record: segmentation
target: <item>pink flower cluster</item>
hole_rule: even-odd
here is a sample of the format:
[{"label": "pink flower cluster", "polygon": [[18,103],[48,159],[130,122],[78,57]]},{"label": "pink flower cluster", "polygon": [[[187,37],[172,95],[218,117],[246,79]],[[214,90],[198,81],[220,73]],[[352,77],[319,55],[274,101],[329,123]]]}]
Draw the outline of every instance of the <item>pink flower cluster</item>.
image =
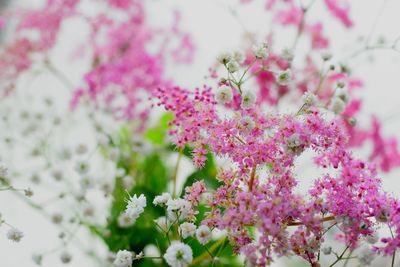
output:
[{"label": "pink flower cluster", "polygon": [[[373,234],[377,224],[384,222],[395,229],[396,236],[383,238],[384,246],[376,246],[375,251],[390,254],[399,247],[400,235],[399,206],[397,201],[382,191],[381,184],[374,166],[354,158],[347,148],[349,137],[342,119],[338,116],[333,119],[326,119],[324,113],[320,109],[312,107],[304,115],[276,114],[265,115],[259,107],[248,109],[228,109],[232,116],[223,116],[216,112],[220,107],[215,100],[210,88],[197,89],[193,92],[177,87],[158,91],[160,104],[176,115],[171,133],[175,138],[177,146],[190,145],[195,148],[193,155],[194,162],[201,167],[206,159],[205,155],[209,149],[213,154],[229,160],[232,164],[222,169],[217,178],[224,184],[214,191],[209,191],[207,218],[202,222],[208,226],[228,231],[229,239],[238,252],[244,253],[249,261],[258,266],[269,265],[275,256],[295,254],[310,262],[314,266],[318,266],[318,252],[323,243],[328,223],[339,225],[342,231],[340,238],[347,247],[356,248],[362,238]],[[306,194],[300,194],[296,187],[300,181],[293,170],[297,158],[306,151],[312,152],[314,156],[314,167],[326,170],[326,174],[316,178]],[[187,197],[196,207],[200,195],[205,191],[203,183],[199,182],[187,190]],[[255,229],[260,236],[256,238],[252,233]]]}]

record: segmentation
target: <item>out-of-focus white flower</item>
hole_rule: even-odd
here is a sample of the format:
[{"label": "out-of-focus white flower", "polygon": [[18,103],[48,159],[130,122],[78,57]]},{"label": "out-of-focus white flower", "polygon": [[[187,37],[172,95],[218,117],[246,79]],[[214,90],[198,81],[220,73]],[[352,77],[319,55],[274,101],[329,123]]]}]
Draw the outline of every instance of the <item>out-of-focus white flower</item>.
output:
[{"label": "out-of-focus white flower", "polygon": [[222,64],[226,64],[232,60],[232,56],[228,53],[224,53],[222,54],[218,57],[218,61]]},{"label": "out-of-focus white flower", "polygon": [[8,170],[6,166],[2,163],[0,163],[0,178],[6,178],[8,174]]},{"label": "out-of-focus white flower", "polygon": [[24,233],[19,230],[15,228],[10,228],[8,232],[7,233],[7,238],[12,241],[17,242],[21,241],[22,237],[23,239]]},{"label": "out-of-focus white flower", "polygon": [[168,231],[168,228],[169,226],[167,218],[164,216],[162,216],[153,221],[156,223],[160,230],[164,231],[164,232]]},{"label": "out-of-focus white flower", "polygon": [[276,75],[276,80],[279,85],[284,86],[288,85],[291,79],[292,74],[290,69],[286,69],[286,70],[278,72]]},{"label": "out-of-focus white flower", "polygon": [[234,61],[236,60],[232,60],[230,61],[226,64],[226,66],[227,70],[231,73],[234,73],[239,70],[239,66],[238,62]]},{"label": "out-of-focus white flower", "polygon": [[173,242],[167,250],[163,257],[165,259],[169,266],[174,267],[184,267],[191,263],[193,259],[193,253],[191,248],[187,245],[180,242]]},{"label": "out-of-focus white flower", "polygon": [[193,236],[196,232],[196,225],[192,223],[187,222],[183,222],[179,227],[179,231],[181,234],[182,238],[186,239],[188,237]]},{"label": "out-of-focus white flower", "polygon": [[233,99],[233,95],[231,87],[224,85],[219,88],[216,94],[216,98],[218,102],[218,103],[223,104],[229,103]]},{"label": "out-of-focus white flower", "polygon": [[324,255],[330,255],[332,251],[332,247],[328,246],[326,247],[324,247],[321,249]]},{"label": "out-of-focus white flower", "polygon": [[153,201],[153,204],[157,206],[158,204],[158,206],[162,206],[162,207],[166,205],[169,200],[171,199],[171,195],[167,192],[165,192],[160,195],[156,196]]},{"label": "out-of-focus white flower", "polygon": [[330,105],[330,110],[336,114],[340,114],[344,111],[345,107],[345,103],[342,99],[338,97],[334,97],[331,102]]},{"label": "out-of-focus white flower", "polygon": [[36,254],[36,253],[32,255],[32,259],[35,264],[40,265],[42,264],[43,256],[40,254]]},{"label": "out-of-focus white flower", "polygon": [[290,49],[286,48],[282,50],[281,55],[282,58],[290,62],[291,61],[292,61],[294,57],[293,53]]},{"label": "out-of-focus white flower", "polygon": [[365,239],[368,243],[373,244],[377,243],[379,240],[379,235],[377,231],[376,231],[370,235],[366,236]]},{"label": "out-of-focus white flower", "polygon": [[126,250],[119,250],[117,254],[113,263],[116,267],[128,267],[132,266],[132,257],[133,257],[132,253]]},{"label": "out-of-focus white flower", "polygon": [[359,253],[357,257],[359,261],[362,266],[368,265],[372,264],[371,263],[374,259],[376,255],[375,254],[371,249],[372,248],[366,247],[362,247],[364,248],[361,248]]},{"label": "out-of-focus white flower", "polygon": [[245,92],[242,96],[242,98],[241,107],[244,109],[249,109],[254,107],[256,102],[256,97],[253,93],[248,91],[249,92]]},{"label": "out-of-focus white flower", "polygon": [[212,238],[212,234],[208,226],[204,225],[201,225],[196,231],[196,237],[200,244],[204,245],[208,243],[211,239]]},{"label": "out-of-focus white flower", "polygon": [[61,262],[65,264],[70,263],[72,259],[72,255],[69,252],[65,251],[61,253],[60,258]]},{"label": "out-of-focus white flower", "polygon": [[303,103],[308,107],[314,106],[316,104],[317,100],[317,98],[315,94],[311,92],[308,91],[303,94],[302,99]]},{"label": "out-of-focus white flower", "polygon": [[122,228],[128,228],[134,224],[136,220],[130,216],[125,212],[124,212],[120,214],[117,221],[118,221],[118,226]]},{"label": "out-of-focus white flower", "polygon": [[142,193],[138,198],[136,194],[134,196],[130,197],[125,211],[131,218],[136,220],[140,215],[140,214],[144,212],[144,208],[146,207],[146,198]]},{"label": "out-of-focus white flower", "polygon": [[76,163],[75,170],[80,174],[86,174],[89,170],[89,164],[85,161],[81,161]]},{"label": "out-of-focus white flower", "polygon": [[255,45],[253,48],[253,52],[256,58],[265,59],[268,55],[268,44],[266,43],[261,43],[263,44]]}]

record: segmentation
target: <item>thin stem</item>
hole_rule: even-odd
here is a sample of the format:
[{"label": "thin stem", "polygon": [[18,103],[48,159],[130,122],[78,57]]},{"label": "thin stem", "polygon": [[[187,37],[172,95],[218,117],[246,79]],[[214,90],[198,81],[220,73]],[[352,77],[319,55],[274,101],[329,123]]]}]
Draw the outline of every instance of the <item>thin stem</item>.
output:
[{"label": "thin stem", "polygon": [[177,176],[179,168],[179,167],[183,153],[183,148],[180,148],[179,151],[179,153],[175,167],[174,172],[172,177],[173,181],[173,192],[172,194],[174,199],[176,196],[177,180]]},{"label": "thin stem", "polygon": [[349,248],[349,246],[346,246],[346,247],[342,253],[338,256],[337,255],[337,259],[330,265],[328,266],[330,267],[334,266],[336,263],[343,259],[343,257],[346,252]]},{"label": "thin stem", "polygon": [[217,248],[225,243],[226,238],[222,238],[213,244],[208,250],[208,253],[207,251],[196,257],[189,266],[198,266],[205,258],[209,256],[209,252],[214,252]]}]

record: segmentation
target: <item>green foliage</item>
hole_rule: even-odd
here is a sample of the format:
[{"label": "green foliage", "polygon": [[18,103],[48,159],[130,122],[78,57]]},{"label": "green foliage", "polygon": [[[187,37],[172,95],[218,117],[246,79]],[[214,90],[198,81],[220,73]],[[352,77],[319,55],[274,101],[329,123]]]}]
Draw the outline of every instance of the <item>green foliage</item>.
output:
[{"label": "green foliage", "polygon": [[[134,178],[134,185],[128,193],[123,186],[123,177],[116,177],[114,188],[112,195],[113,199],[109,213],[109,219],[106,226],[86,225],[91,232],[102,239],[111,251],[117,252],[119,250],[125,249],[139,253],[149,244],[155,245],[160,251],[165,252],[169,245],[168,240],[163,232],[158,230],[153,220],[165,215],[165,210],[152,204],[154,197],[162,193],[166,192],[172,177],[173,170],[166,167],[165,160],[171,153],[175,153],[179,150],[173,145],[164,145],[169,122],[174,118],[169,112],[161,117],[157,126],[149,129],[144,133],[144,137],[151,143],[162,146],[159,150],[148,155],[140,154],[132,151],[132,131],[130,126],[122,127],[116,139],[110,138],[110,146],[118,149],[121,153],[118,163],[118,167],[123,169]],[[143,194],[147,197],[147,206],[144,213],[138,219],[133,226],[124,229],[118,226],[118,218],[125,209],[128,196],[134,194],[138,195]],[[217,171],[214,158],[209,152],[204,168],[194,170],[186,179],[184,187],[192,185],[196,181],[204,180],[208,189],[215,189],[221,184],[216,178]],[[220,259],[220,263],[215,263],[215,266],[241,266],[233,252],[232,248],[227,240],[216,240],[207,245],[208,249],[216,249],[212,253]],[[211,266],[210,257],[204,247],[193,237],[187,242],[191,247],[195,257],[202,260],[192,266]],[[157,262],[147,259],[132,262],[134,266],[167,266],[163,260]],[[196,217],[198,221],[204,220],[204,213],[210,209],[201,204],[197,209],[199,213]],[[192,149],[186,146],[182,152],[184,156],[191,159]],[[102,151],[106,157],[109,148],[103,147]]]}]

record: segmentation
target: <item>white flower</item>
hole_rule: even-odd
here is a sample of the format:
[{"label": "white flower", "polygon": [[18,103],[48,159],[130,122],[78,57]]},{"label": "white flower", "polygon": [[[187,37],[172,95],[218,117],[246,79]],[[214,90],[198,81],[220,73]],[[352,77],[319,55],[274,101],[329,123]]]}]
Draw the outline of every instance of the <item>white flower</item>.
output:
[{"label": "white flower", "polygon": [[255,123],[252,117],[248,116],[244,116],[246,117],[241,118],[240,123],[244,130],[246,131],[250,131],[254,129],[255,125]]},{"label": "white flower", "polygon": [[138,198],[136,194],[134,196],[130,197],[130,198],[127,205],[125,213],[126,212],[132,219],[136,219],[138,218],[140,214],[144,212],[144,207],[146,207],[146,198],[142,193]]},{"label": "white flower", "polygon": [[357,257],[359,261],[362,266],[369,265],[370,265],[373,260],[374,260],[375,256],[374,252],[368,247],[363,247],[360,251]]},{"label": "white flower", "polygon": [[282,50],[281,55],[282,58],[288,61],[292,61],[294,57],[293,54],[291,50],[287,48],[286,48]]},{"label": "white flower", "polygon": [[72,255],[69,253],[65,251],[61,253],[60,258],[61,262],[65,264],[70,263],[72,259]]},{"label": "white flower", "polygon": [[377,231],[376,231],[370,235],[366,236],[365,239],[368,243],[373,244],[377,243],[379,240],[379,235]]},{"label": "white flower", "polygon": [[132,265],[132,253],[126,250],[119,250],[117,254],[115,259],[113,263],[116,267],[131,267]]},{"label": "white flower", "polygon": [[8,173],[8,169],[7,168],[4,164],[0,163],[0,178],[6,178]]},{"label": "white flower", "polygon": [[179,219],[185,219],[190,211],[192,207],[190,202],[186,200],[179,198],[177,199],[172,199],[168,200],[167,205],[168,216],[171,221],[175,221],[177,218],[176,216],[178,213]]},{"label": "white flower", "polygon": [[332,247],[328,246],[329,247],[324,247],[321,249],[324,255],[330,255],[332,251]]},{"label": "white flower", "polygon": [[331,102],[330,105],[330,110],[336,114],[340,114],[344,111],[345,107],[345,103],[344,102],[341,98],[337,97],[334,97]]},{"label": "white flower", "polygon": [[[348,103],[350,99],[350,98],[347,92],[341,87],[340,87],[338,88],[337,88],[335,92],[335,96],[341,99],[344,103]],[[339,85],[341,83],[338,83],[338,87]]]},{"label": "white flower", "polygon": [[332,57],[333,56],[331,52],[329,51],[323,51],[321,55],[321,56],[324,61],[329,61]]},{"label": "white flower", "polygon": [[243,63],[244,59],[245,59],[243,54],[240,52],[236,52],[238,51],[234,52],[232,57],[233,59],[234,60],[239,63]]},{"label": "white flower", "polygon": [[160,195],[156,196],[153,201],[153,204],[157,206],[157,205],[161,206],[165,206],[170,199],[171,199],[171,195],[169,193],[165,192]]},{"label": "white flower", "polygon": [[187,245],[180,242],[173,242],[167,250],[163,257],[165,259],[169,266],[174,267],[184,267],[191,263],[193,259],[193,253],[191,248]]},{"label": "white flower", "polygon": [[261,43],[263,44],[255,45],[253,48],[253,52],[256,58],[265,59],[268,55],[268,44],[266,43]]},{"label": "white flower", "polygon": [[234,73],[239,70],[239,64],[234,60],[230,60],[232,61],[229,61],[226,65],[227,70],[231,73]]},{"label": "white flower", "polygon": [[40,265],[42,264],[43,256],[40,254],[36,254],[36,253],[32,255],[32,259],[35,264]]},{"label": "white flower", "polygon": [[186,239],[188,237],[193,236],[196,232],[196,225],[192,223],[187,222],[183,222],[179,227],[179,231],[181,234],[182,238]]},{"label": "white flower", "polygon": [[208,226],[205,225],[201,225],[196,231],[196,237],[201,244],[204,245],[208,243],[211,239],[212,235],[210,230]]},{"label": "white flower", "polygon": [[256,102],[256,96],[251,92],[246,92],[242,95],[242,99],[241,106],[243,109],[248,109],[253,108]]},{"label": "white flower", "polygon": [[153,221],[157,224],[158,228],[165,232],[168,231],[168,227],[169,227],[167,218],[164,216],[162,216]]},{"label": "white flower", "polygon": [[123,214],[120,214],[117,221],[118,221],[118,226],[122,228],[127,228],[131,226],[135,223],[136,219],[135,219],[130,216],[125,212],[121,213]]},{"label": "white flower", "polygon": [[11,228],[7,233],[7,237],[10,241],[11,240],[15,242],[18,242],[23,238],[24,234],[19,230],[15,228]]},{"label": "white flower", "polygon": [[291,79],[292,74],[290,69],[286,69],[285,71],[281,71],[276,74],[276,80],[278,84],[284,86],[288,85]]},{"label": "white flower", "polygon": [[226,64],[231,61],[232,57],[229,53],[225,53],[221,54],[218,58],[218,61],[222,64]]},{"label": "white flower", "polygon": [[291,135],[288,141],[288,146],[291,148],[295,148],[299,147],[302,143],[302,142],[298,133],[295,133]]},{"label": "white flower", "polygon": [[303,103],[308,107],[310,107],[316,104],[317,100],[317,99],[316,95],[308,91],[303,94],[302,99]]},{"label": "white flower", "polygon": [[227,86],[224,85],[219,88],[216,95],[216,100],[217,98],[218,103],[223,104],[225,104],[233,100],[233,95],[231,87]]},{"label": "white flower", "polygon": [[84,161],[81,161],[76,163],[75,170],[80,174],[86,174],[89,170],[89,165],[88,163]]}]

